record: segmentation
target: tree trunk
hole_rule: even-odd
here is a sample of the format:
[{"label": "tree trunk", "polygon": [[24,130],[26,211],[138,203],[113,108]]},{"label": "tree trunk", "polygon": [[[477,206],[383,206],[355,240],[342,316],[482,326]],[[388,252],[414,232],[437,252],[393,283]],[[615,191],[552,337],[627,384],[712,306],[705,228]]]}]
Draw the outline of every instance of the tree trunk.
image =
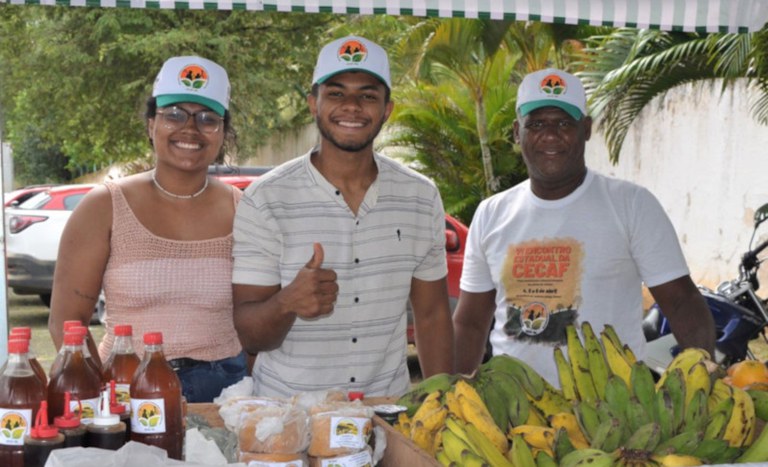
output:
[{"label": "tree trunk", "polygon": [[499,182],[494,173],[492,159],[490,149],[488,144],[487,129],[487,123],[484,102],[484,97],[482,91],[475,92],[476,97],[475,101],[476,113],[476,122],[482,158],[484,173],[486,184],[486,195],[491,195],[497,192],[499,188]]}]

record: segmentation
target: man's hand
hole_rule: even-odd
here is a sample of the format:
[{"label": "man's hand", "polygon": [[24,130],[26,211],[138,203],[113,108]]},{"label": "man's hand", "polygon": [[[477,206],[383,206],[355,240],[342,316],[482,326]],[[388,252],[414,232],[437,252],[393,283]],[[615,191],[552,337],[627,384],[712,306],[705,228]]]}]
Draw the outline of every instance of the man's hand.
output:
[{"label": "man's hand", "polygon": [[284,309],[294,313],[301,318],[310,319],[329,314],[333,311],[338,293],[337,275],[334,270],[321,268],[324,260],[324,251],[320,243],[313,243],[314,252],[312,257],[300,271],[290,285],[285,288],[280,299]]}]

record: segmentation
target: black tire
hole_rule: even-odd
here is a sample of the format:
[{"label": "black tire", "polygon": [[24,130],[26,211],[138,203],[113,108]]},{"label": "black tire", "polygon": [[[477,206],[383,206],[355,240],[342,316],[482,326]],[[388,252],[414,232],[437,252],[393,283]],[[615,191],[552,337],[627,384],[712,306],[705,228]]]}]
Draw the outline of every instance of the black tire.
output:
[{"label": "black tire", "polygon": [[51,294],[49,293],[47,294],[40,294],[39,296],[41,300],[45,305],[46,306],[50,308],[51,302]]}]

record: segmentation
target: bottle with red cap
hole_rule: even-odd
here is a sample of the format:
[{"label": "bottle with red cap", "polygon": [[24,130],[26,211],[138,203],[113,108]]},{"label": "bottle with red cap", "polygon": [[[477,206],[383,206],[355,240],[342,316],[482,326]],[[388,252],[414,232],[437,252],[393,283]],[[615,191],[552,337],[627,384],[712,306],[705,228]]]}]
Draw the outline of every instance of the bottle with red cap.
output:
[{"label": "bottle with red cap", "polygon": [[6,467],[24,467],[24,440],[32,425],[41,402],[45,401],[45,387],[35,374],[27,358],[28,346],[28,341],[24,339],[9,340],[8,348],[9,356],[5,368],[0,375],[0,465]]},{"label": "bottle with red cap", "polygon": [[54,417],[64,414],[65,393],[69,391],[71,398],[69,410],[80,410],[81,424],[89,424],[97,410],[101,386],[101,378],[94,368],[87,363],[82,349],[83,334],[74,332],[69,332],[64,334],[63,356],[61,370],[56,374],[51,376],[48,387],[48,405],[50,409],[49,417],[52,424]]},{"label": "bottle with red cap", "polygon": [[28,359],[32,368],[35,373],[45,386],[47,386],[47,376],[44,369],[37,359],[37,357],[32,348],[32,331],[30,327],[23,326],[25,327],[16,327],[12,328],[9,334],[9,340],[14,338],[16,336],[20,336],[27,339],[29,343]]},{"label": "bottle with red cap", "polygon": [[85,426],[81,423],[79,414],[82,413],[82,409],[73,412],[70,408],[71,394],[67,390],[64,395],[64,414],[54,417],[54,426],[65,436],[64,447],[80,447],[85,446],[85,436],[86,430]]},{"label": "bottle with red cap", "polygon": [[78,325],[76,326],[71,326],[67,332],[75,332],[81,334],[83,337],[82,351],[86,361],[96,372],[101,377],[102,372],[102,368],[100,362],[96,360],[90,350],[89,343],[90,337],[88,329],[86,326]]},{"label": "bottle with red cap", "polygon": [[159,447],[165,449],[171,458],[181,460],[184,437],[181,384],[179,378],[167,362],[162,349],[162,332],[151,332],[144,335],[145,352],[131,384],[131,440]]},{"label": "bottle with red cap", "polygon": [[[64,345],[62,345],[53,361],[49,371],[49,379],[52,379],[61,369],[62,364],[65,350]],[[63,333],[65,334],[71,331],[71,327],[82,326],[81,322],[77,320],[66,320],[63,324]]]},{"label": "bottle with red cap", "polygon": [[55,449],[63,448],[65,439],[64,435],[60,433],[56,427],[48,424],[48,407],[46,401],[41,401],[39,410],[35,419],[35,424],[30,431],[24,438],[24,451],[23,458],[25,467],[44,467],[47,460],[51,452]]},{"label": "bottle with red cap", "polygon": [[134,375],[140,363],[140,359],[135,352],[132,340],[132,325],[119,324],[114,327],[115,340],[110,354],[103,367],[102,380],[104,383],[108,383],[114,379],[115,385],[116,401],[126,405],[126,413],[130,413],[130,385]]},{"label": "bottle with red cap", "polygon": [[125,444],[126,440],[125,434],[126,430],[126,424],[120,420],[120,416],[116,414],[111,413],[110,396],[110,389],[108,386],[102,393],[98,413],[94,416],[93,420],[86,428],[86,446],[112,450],[117,450]]}]

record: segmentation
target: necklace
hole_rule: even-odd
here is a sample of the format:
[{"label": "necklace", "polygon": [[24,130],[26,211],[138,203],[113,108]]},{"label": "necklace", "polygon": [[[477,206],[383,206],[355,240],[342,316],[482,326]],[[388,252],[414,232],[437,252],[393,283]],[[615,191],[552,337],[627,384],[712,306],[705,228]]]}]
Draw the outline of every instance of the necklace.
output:
[{"label": "necklace", "polygon": [[172,193],[163,188],[158,181],[156,177],[156,171],[152,171],[152,179],[155,186],[164,194],[170,197],[178,199],[190,199],[195,198],[199,196],[207,189],[209,182],[208,176],[206,177],[205,182],[203,186],[200,190],[195,193],[188,195],[180,195]]}]

